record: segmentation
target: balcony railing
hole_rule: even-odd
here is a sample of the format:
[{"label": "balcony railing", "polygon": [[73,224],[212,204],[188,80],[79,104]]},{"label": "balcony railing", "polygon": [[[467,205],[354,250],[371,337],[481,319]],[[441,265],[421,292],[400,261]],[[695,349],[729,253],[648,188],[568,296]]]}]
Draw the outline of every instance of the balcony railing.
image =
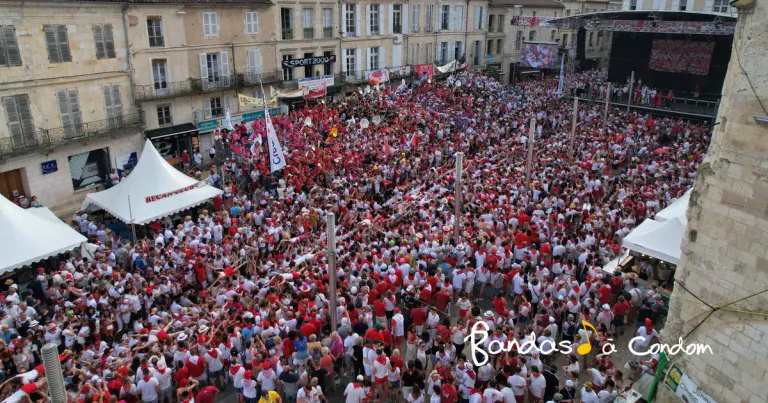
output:
[{"label": "balcony railing", "polygon": [[202,93],[209,91],[217,91],[234,89],[239,86],[247,86],[258,85],[260,76],[264,83],[278,81],[278,72],[273,71],[256,74],[238,74],[237,81],[235,76],[226,76],[212,77],[200,79],[189,79],[185,81],[146,85],[134,85],[134,92],[137,102],[150,101],[176,97]]},{"label": "balcony railing", "polygon": [[192,79],[193,83],[193,87],[201,88],[204,91],[213,91],[231,89],[235,88],[236,80],[235,82],[235,77],[230,75],[231,76],[214,76],[206,78],[196,79]]},{"label": "balcony railing", "polygon": [[38,149],[43,149],[61,145],[73,141],[89,139],[107,135],[119,134],[125,131],[142,128],[145,122],[143,112],[138,112],[133,114],[66,127],[47,129],[42,129],[32,133],[27,133],[23,135],[0,138],[0,156],[4,157],[26,153]]},{"label": "balcony railing", "polygon": [[359,83],[363,81],[364,76],[362,71],[345,71],[343,74],[343,78],[346,83]]},{"label": "balcony railing", "polygon": [[333,28],[331,27],[323,27],[323,38],[325,39],[329,39],[333,38]]},{"label": "balcony railing", "polygon": [[282,39],[285,40],[292,40],[293,38],[293,31],[294,30],[285,28],[283,29],[282,30]]},{"label": "balcony railing", "polygon": [[303,28],[303,39],[313,39],[314,37],[314,29],[313,27],[309,27],[307,28]]},{"label": "balcony railing", "polygon": [[239,74],[239,81],[238,86],[243,87],[258,86],[260,82],[264,84],[277,82],[282,79],[282,70],[277,71],[270,71],[258,73]]}]

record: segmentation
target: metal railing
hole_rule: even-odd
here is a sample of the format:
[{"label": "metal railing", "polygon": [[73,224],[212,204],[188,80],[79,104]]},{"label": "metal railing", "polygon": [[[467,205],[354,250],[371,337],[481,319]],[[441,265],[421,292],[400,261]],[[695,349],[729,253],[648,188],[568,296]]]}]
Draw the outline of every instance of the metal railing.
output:
[{"label": "metal railing", "polygon": [[323,38],[325,39],[329,39],[333,38],[333,27],[323,27]]},{"label": "metal railing", "polygon": [[131,129],[141,129],[144,125],[144,115],[142,111],[127,115],[65,127],[49,129],[41,129],[32,133],[27,133],[20,136],[13,136],[0,139],[0,156],[9,156],[26,153],[39,149],[61,145],[71,141],[89,139],[106,135],[118,134]]},{"label": "metal railing", "polygon": [[256,73],[238,74],[239,78],[238,86],[243,87],[258,86],[260,82],[264,84],[277,82],[282,79],[282,70],[277,70],[275,71],[271,71]]},{"label": "metal railing", "polygon": [[313,39],[314,37],[314,29],[313,27],[309,27],[307,28],[303,28],[303,39]]},{"label": "metal railing", "polygon": [[236,82],[236,77],[231,75],[227,76],[219,76],[197,79],[191,79],[193,82],[193,87],[199,88],[203,91],[215,91],[222,90],[231,89],[235,88]]},{"label": "metal railing", "polygon": [[364,76],[363,71],[345,71],[343,74],[343,78],[344,82],[349,83],[360,83],[364,80]]},{"label": "metal railing", "polygon": [[282,40],[292,40],[293,38],[293,30],[291,29],[284,29],[286,28],[282,29]]}]

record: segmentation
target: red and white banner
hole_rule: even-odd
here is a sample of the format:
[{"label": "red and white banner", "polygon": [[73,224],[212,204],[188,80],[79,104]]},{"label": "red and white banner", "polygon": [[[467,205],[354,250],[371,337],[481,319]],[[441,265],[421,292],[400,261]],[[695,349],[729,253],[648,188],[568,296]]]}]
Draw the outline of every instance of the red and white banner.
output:
[{"label": "red and white banner", "polygon": [[145,202],[148,203],[154,202],[183,193],[193,190],[198,187],[206,186],[206,182],[199,182],[189,186],[173,191],[156,195],[147,196],[145,199]]},{"label": "red and white banner", "polygon": [[385,68],[380,70],[374,70],[366,72],[366,78],[369,85],[381,84],[389,81],[389,73]]},{"label": "red and white banner", "polygon": [[325,83],[324,83],[320,85],[320,86],[306,90],[306,92],[304,96],[305,99],[315,99],[325,97],[327,93],[327,88]]}]

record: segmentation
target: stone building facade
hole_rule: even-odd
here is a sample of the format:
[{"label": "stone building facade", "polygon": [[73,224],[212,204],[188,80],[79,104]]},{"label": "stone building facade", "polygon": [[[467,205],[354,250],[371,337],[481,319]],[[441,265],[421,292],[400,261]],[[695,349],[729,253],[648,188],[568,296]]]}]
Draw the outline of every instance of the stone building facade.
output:
[{"label": "stone building facade", "polygon": [[[768,34],[764,24],[768,17],[768,4],[757,1],[755,9],[739,12],[734,48],[725,82],[722,99],[708,155],[698,173],[687,214],[689,224],[682,245],[683,255],[675,276],[678,284],[671,300],[663,341],[672,345],[685,336],[684,344],[701,343],[710,345],[714,353],[695,356],[672,356],[669,361],[679,365],[696,384],[715,401],[725,403],[764,403],[768,401],[768,309],[768,206],[768,126],[757,124],[755,115],[768,115],[765,107],[768,77],[767,64]],[[679,401],[666,386],[660,386],[658,401],[665,402]],[[706,319],[712,309],[697,300],[699,299],[712,307],[722,307]]]},{"label": "stone building facade", "polygon": [[0,4],[0,25],[3,39],[0,63],[0,193],[11,199],[19,195],[36,196],[40,202],[58,212],[75,210],[87,193],[99,189],[102,178],[132,153],[140,151],[143,117],[132,101],[122,4],[100,4],[96,13],[92,4],[73,2],[43,2],[5,1]]}]

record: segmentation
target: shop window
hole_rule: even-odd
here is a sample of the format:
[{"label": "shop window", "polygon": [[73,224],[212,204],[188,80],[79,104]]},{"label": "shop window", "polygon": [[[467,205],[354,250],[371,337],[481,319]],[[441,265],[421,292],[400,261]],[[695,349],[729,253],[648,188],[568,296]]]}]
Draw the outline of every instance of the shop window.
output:
[{"label": "shop window", "polygon": [[69,158],[69,165],[72,182],[75,190],[82,189],[94,184],[101,182],[104,177],[110,173],[110,161],[108,147],[70,156]]}]

